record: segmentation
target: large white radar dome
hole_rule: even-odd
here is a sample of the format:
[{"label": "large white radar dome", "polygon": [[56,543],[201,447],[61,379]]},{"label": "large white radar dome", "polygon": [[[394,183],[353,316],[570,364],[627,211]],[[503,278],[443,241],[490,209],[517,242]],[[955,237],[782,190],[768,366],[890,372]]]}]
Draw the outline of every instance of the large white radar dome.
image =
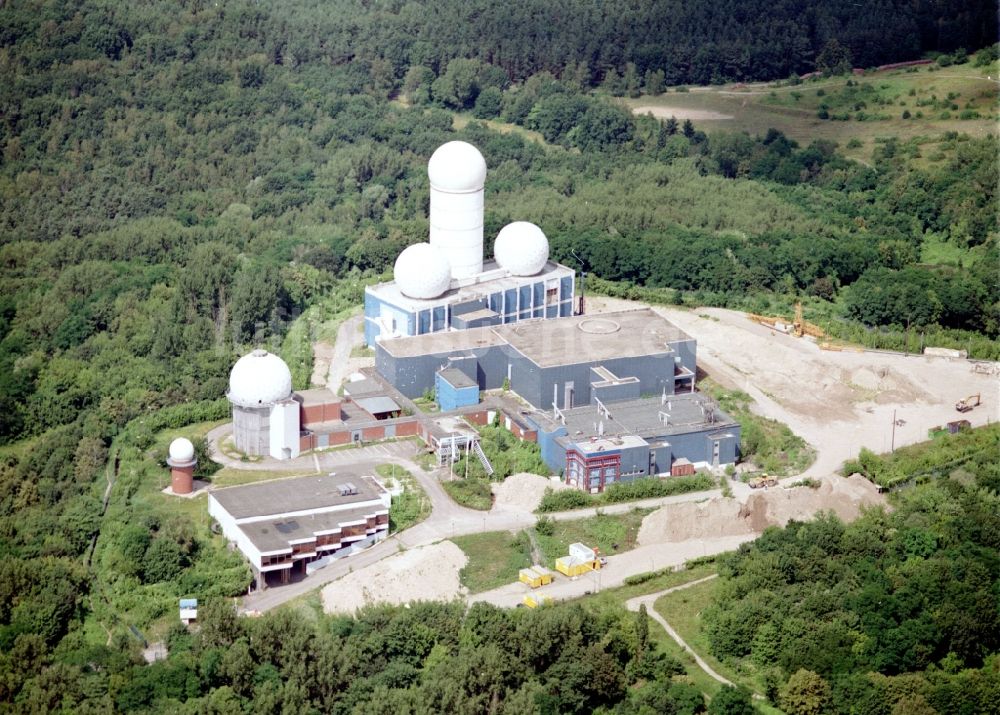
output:
[{"label": "large white radar dome", "polygon": [[394,265],[394,278],[403,295],[417,299],[430,299],[439,297],[448,289],[451,279],[451,270],[447,256],[438,248],[428,243],[418,243],[410,246],[400,253]]},{"label": "large white radar dome", "polygon": [[547,238],[539,227],[529,222],[519,221],[504,226],[498,234],[494,246],[494,256],[500,267],[517,276],[530,276],[539,273],[545,266],[549,256],[549,243]]},{"label": "large white radar dome", "polygon": [[194,447],[191,441],[186,438],[181,437],[174,440],[169,444],[168,455],[170,460],[174,462],[182,463],[191,462],[194,458]]},{"label": "large white radar dome", "polygon": [[478,149],[469,143],[460,141],[451,141],[439,147],[430,158],[428,165],[428,175],[432,186],[440,190],[451,192],[471,192],[481,190],[484,186],[487,170],[485,161]]},{"label": "large white radar dome", "polygon": [[244,407],[257,407],[269,405],[290,397],[292,390],[291,373],[285,362],[279,357],[264,350],[258,349],[239,359],[234,366],[230,375],[228,399],[234,404]]}]

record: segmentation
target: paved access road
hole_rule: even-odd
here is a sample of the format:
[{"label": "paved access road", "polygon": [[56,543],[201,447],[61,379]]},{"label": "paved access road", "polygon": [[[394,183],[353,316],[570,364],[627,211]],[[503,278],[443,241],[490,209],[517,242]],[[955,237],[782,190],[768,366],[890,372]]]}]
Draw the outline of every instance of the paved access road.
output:
[{"label": "paved access road", "polygon": [[[377,463],[394,463],[410,472],[417,480],[429,498],[432,509],[430,516],[419,524],[396,534],[364,551],[341,559],[299,581],[248,595],[244,601],[244,609],[264,612],[405,549],[427,545],[456,536],[491,531],[515,531],[533,526],[538,518],[536,514],[511,508],[495,508],[487,512],[469,509],[456,504],[445,491],[437,477],[404,457],[381,458]],[[603,584],[587,585],[591,581],[561,579],[543,591],[559,599],[583,595],[587,590],[618,585],[629,575],[679,565],[692,558],[731,550],[752,537],[727,537],[718,539],[697,539],[667,546],[654,545],[609,557],[609,567],[595,578],[604,579]],[[598,511],[604,514],[625,513],[637,507],[655,508],[664,504],[700,500],[721,496],[718,489],[601,507],[547,514],[555,520],[580,519],[596,515]],[[515,583],[497,590],[475,595],[471,600],[489,600],[500,605],[513,606],[520,602],[524,592],[523,584]],[[346,471],[373,467],[370,463],[340,465]]]}]

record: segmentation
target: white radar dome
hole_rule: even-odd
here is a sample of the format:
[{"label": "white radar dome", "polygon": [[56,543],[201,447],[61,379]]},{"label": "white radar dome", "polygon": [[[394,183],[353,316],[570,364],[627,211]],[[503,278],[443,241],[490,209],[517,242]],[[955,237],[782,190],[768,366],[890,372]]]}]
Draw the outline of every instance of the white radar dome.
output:
[{"label": "white radar dome", "polygon": [[451,270],[447,256],[438,248],[428,243],[418,243],[410,246],[400,253],[394,265],[394,278],[403,295],[417,299],[430,299],[439,297],[448,289],[451,279]]},{"label": "white radar dome", "polygon": [[168,453],[170,460],[181,463],[188,462],[194,459],[194,447],[191,441],[182,437],[172,441],[169,446]]},{"label": "white radar dome", "polygon": [[428,165],[428,176],[432,186],[445,192],[471,192],[481,190],[484,186],[487,170],[485,160],[477,148],[467,142],[451,141],[439,147],[430,158]]},{"label": "white radar dome", "polygon": [[503,227],[498,234],[494,246],[494,256],[500,267],[517,276],[529,276],[537,274],[544,268],[549,256],[549,243],[547,238],[539,227],[529,222],[520,221],[511,223]]},{"label": "white radar dome", "polygon": [[257,407],[269,405],[291,397],[292,385],[290,370],[281,358],[262,349],[258,349],[239,359],[233,367],[230,376],[228,399],[233,404],[244,407]]}]

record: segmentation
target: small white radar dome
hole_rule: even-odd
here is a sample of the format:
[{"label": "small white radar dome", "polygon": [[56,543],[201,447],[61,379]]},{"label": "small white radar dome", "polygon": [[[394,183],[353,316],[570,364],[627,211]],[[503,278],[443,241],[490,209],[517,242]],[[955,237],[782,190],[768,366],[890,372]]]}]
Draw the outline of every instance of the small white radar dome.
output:
[{"label": "small white radar dome", "polygon": [[457,193],[479,191],[484,187],[487,170],[485,160],[477,148],[467,142],[451,141],[439,147],[430,158],[428,165],[428,176],[432,186],[443,191]]},{"label": "small white radar dome", "polygon": [[447,256],[438,248],[428,243],[418,243],[408,247],[399,254],[394,266],[394,278],[401,292],[408,297],[418,299],[430,299],[439,297],[448,289],[451,279],[451,270]]},{"label": "small white radar dome", "polygon": [[189,462],[194,459],[194,447],[191,441],[186,438],[177,438],[170,443],[168,453],[170,460],[175,462],[184,463]]},{"label": "small white radar dome", "polygon": [[170,443],[170,448],[167,452],[172,462],[190,462],[194,457],[194,446],[188,438],[184,437],[179,437]]},{"label": "small white radar dome", "polygon": [[500,267],[516,276],[530,276],[539,273],[545,266],[549,256],[549,243],[547,238],[539,227],[529,222],[519,221],[504,226],[498,234],[494,246],[494,256]]},{"label": "small white radar dome", "polygon": [[291,371],[281,358],[262,349],[258,349],[239,359],[233,367],[230,376],[228,399],[231,403],[243,407],[261,407],[289,398],[292,391]]}]

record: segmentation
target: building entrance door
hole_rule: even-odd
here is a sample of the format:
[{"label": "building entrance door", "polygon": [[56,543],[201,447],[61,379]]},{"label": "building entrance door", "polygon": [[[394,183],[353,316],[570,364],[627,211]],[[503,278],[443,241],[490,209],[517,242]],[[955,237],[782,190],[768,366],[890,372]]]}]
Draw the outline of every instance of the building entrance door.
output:
[{"label": "building entrance door", "polygon": [[719,466],[720,450],[720,442],[717,440],[713,442],[713,457],[712,462],[713,466]]}]

